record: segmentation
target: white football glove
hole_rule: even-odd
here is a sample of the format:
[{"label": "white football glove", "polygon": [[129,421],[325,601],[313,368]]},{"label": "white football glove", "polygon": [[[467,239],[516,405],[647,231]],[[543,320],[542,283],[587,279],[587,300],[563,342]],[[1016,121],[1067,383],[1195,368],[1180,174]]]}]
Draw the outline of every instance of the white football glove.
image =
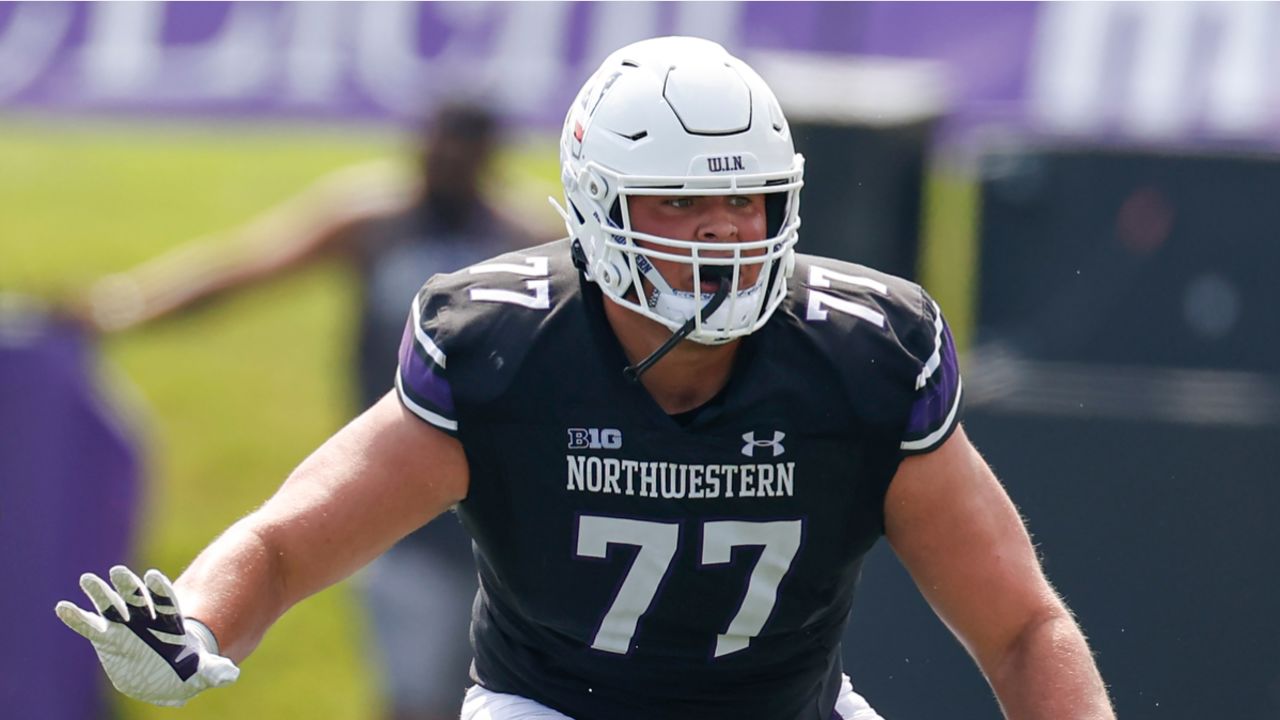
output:
[{"label": "white football glove", "polygon": [[109,573],[114,589],[96,575],[88,573],[81,576],[80,585],[96,609],[98,614],[88,612],[67,601],[57,603],[56,613],[67,626],[91,642],[109,678],[116,689],[130,697],[163,706],[180,706],[206,688],[228,685],[238,678],[239,670],[231,660],[217,654],[216,642],[208,628],[195,621],[184,621],[173,586],[163,574],[153,569],[145,573],[145,583],[125,566],[114,566]]}]

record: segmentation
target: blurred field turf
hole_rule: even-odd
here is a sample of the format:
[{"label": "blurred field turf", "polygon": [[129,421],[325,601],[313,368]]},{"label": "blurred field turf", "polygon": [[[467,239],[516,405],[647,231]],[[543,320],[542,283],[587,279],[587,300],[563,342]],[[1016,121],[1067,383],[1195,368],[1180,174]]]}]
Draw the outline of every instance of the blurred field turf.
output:
[{"label": "blurred field turf", "polygon": [[[174,577],[216,533],[260,503],[299,461],[352,415],[353,392],[348,381],[354,322],[351,280],[335,268],[321,268],[178,318],[102,341],[102,355],[140,394],[151,477],[134,566],[164,568]],[[224,128],[0,118],[0,289],[48,296],[130,267],[191,238],[232,227],[294,193],[329,169],[402,151],[399,134],[385,132],[233,125]],[[364,625],[348,583],[308,600],[284,617],[268,634],[235,686],[199,697],[180,711],[161,709],[115,696],[121,718],[305,717],[314,720],[375,718],[379,704],[364,654]],[[968,183],[940,175],[929,183],[925,283],[942,302],[961,342],[968,336],[972,198]],[[557,177],[552,139],[512,151],[503,160],[503,175],[553,188]]]}]

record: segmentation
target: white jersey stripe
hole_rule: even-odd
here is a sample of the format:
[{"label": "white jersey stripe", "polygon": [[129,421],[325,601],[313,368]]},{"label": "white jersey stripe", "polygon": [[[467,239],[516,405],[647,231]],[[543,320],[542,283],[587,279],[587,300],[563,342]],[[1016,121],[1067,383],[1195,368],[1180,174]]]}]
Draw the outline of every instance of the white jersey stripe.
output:
[{"label": "white jersey stripe", "polygon": [[419,304],[416,297],[411,306],[412,321],[414,325],[415,338],[418,343],[440,368],[446,368],[446,355],[422,329]]},{"label": "white jersey stripe", "polygon": [[395,385],[399,396],[403,404],[412,412],[423,420],[442,429],[453,431],[457,432],[458,426],[457,421],[445,417],[421,406],[414,402],[405,392],[402,383],[401,374],[397,371],[395,379]]},{"label": "white jersey stripe", "polygon": [[943,325],[943,320],[941,311],[937,304],[933,303],[935,315],[934,327],[935,331],[934,342],[935,348],[932,354],[925,364],[916,380],[915,389],[919,390],[925,386],[932,375],[941,364],[941,352]]},{"label": "white jersey stripe", "polygon": [[962,380],[958,380],[953,404],[944,422],[938,429],[926,436],[917,440],[901,442],[900,446],[902,450],[913,451],[928,448],[946,434],[955,423],[963,391]]}]

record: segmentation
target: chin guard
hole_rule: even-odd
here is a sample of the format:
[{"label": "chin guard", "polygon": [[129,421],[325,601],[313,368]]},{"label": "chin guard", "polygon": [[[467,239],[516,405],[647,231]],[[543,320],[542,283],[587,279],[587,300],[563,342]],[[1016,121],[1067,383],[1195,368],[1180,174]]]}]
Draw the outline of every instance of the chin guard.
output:
[{"label": "chin guard", "polygon": [[723,269],[708,267],[703,270],[705,275],[719,278],[719,287],[703,308],[695,316],[690,318],[667,340],[644,360],[624,368],[623,374],[630,382],[638,382],[641,375],[655,364],[696,328],[699,322],[705,322],[724,302],[730,292],[731,280]]}]

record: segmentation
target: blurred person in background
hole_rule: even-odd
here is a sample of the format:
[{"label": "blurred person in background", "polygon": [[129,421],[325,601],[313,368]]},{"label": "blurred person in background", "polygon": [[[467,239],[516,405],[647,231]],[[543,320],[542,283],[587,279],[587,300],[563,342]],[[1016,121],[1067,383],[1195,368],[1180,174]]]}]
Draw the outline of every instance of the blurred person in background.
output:
[{"label": "blurred person in background", "polygon": [[[121,332],[168,318],[327,260],[349,265],[358,279],[360,310],[354,370],[360,411],[372,405],[392,387],[397,365],[395,350],[403,332],[405,308],[426,279],[532,243],[536,233],[515,223],[485,192],[485,181],[500,140],[499,120],[486,106],[457,100],[444,105],[425,122],[418,137],[413,174],[384,161],[337,171],[242,227],[221,236],[192,242],[126,273],[110,276],[94,284],[86,295],[64,303],[70,314],[93,333]],[[368,613],[389,720],[432,720],[456,717],[467,685],[471,653],[467,629],[477,585],[469,538],[455,517],[445,517],[409,535],[368,567],[359,584]]]}]

